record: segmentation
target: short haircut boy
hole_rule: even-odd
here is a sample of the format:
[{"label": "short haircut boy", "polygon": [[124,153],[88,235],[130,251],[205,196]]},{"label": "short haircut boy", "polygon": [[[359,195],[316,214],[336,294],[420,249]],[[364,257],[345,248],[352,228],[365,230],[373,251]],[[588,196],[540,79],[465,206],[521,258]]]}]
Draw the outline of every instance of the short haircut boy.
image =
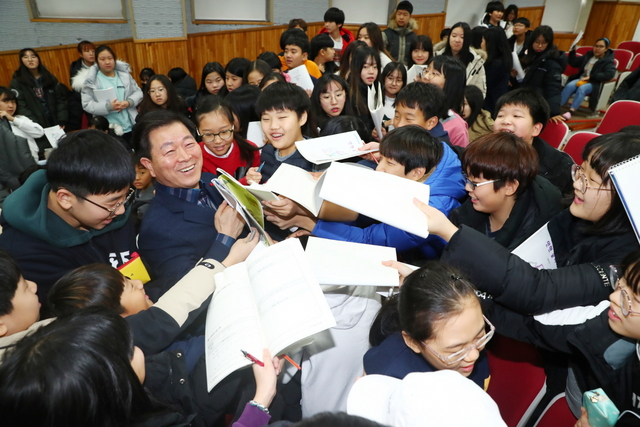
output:
[{"label": "short haircut boy", "polygon": [[85,51],[89,51],[94,50],[95,52],[95,45],[91,42],[87,40],[84,40],[77,44],[77,51],[81,54]]},{"label": "short haircut boy", "polygon": [[531,24],[530,25],[530,20],[524,17],[517,17],[513,22],[514,26],[516,24],[522,24],[526,27],[524,28],[530,28]]},{"label": "short haircut boy", "polygon": [[442,143],[429,134],[427,130],[419,126],[413,125],[409,125],[394,129],[387,134],[380,144],[380,154],[385,157],[391,159],[404,166],[406,174],[417,168],[425,168],[425,173],[429,172],[437,166],[444,154],[444,148]]},{"label": "short haircut boy", "polygon": [[311,38],[309,54],[309,59],[314,60],[319,54],[322,49],[328,49],[334,47],[334,43],[330,35],[326,33],[322,33]]},{"label": "short haircut boy", "polygon": [[58,147],[51,155],[47,162],[46,177],[52,191],[55,192],[63,188],[77,196],[84,197],[94,194],[99,195],[119,192],[131,185],[135,178],[135,171],[130,159],[128,151],[119,141],[105,133],[97,130],[81,130],[66,137],[60,142]]},{"label": "short haircut boy", "polygon": [[493,184],[494,191],[498,191],[508,182],[519,182],[518,188],[515,194],[517,196],[525,192],[537,175],[539,160],[538,155],[532,145],[527,143],[521,138],[511,132],[493,132],[485,135],[477,139],[464,150],[461,158],[463,171],[474,177],[482,176],[485,180],[496,180]]},{"label": "short haircut boy", "polygon": [[542,95],[533,88],[521,88],[511,91],[510,91],[500,97],[496,103],[495,110],[498,113],[502,107],[506,105],[515,105],[528,108],[531,117],[534,125],[539,123],[542,124],[542,130],[546,125],[550,116],[550,109],[548,103]]},{"label": "short haircut boy", "polygon": [[401,10],[407,11],[409,14],[410,16],[413,12],[413,5],[408,1],[404,0],[397,4],[396,11]]},{"label": "short haircut boy", "polygon": [[135,151],[138,157],[151,159],[151,149],[150,134],[155,130],[176,123],[182,123],[195,138],[196,132],[196,128],[193,122],[185,116],[169,110],[156,110],[144,115],[136,125],[133,132],[132,139]]},{"label": "short haircut boy", "polygon": [[336,7],[331,7],[325,12],[324,17],[324,22],[335,22],[339,28],[344,24],[345,20],[345,16],[344,12],[340,9]]},{"label": "short haircut boy", "polygon": [[263,52],[256,58],[263,61],[264,61],[270,66],[272,70],[276,69],[281,70],[282,66],[282,64],[279,58],[275,53],[270,51],[265,51],[267,52]]},{"label": "short haircut boy", "polygon": [[9,254],[3,250],[0,250],[0,316],[9,315],[14,309],[12,302],[17,289],[18,284],[22,276],[19,268],[17,264]]},{"label": "short haircut boy", "polygon": [[305,38],[309,39],[308,38],[307,34],[300,29],[298,28],[289,28],[282,33],[280,37],[279,44],[281,49],[284,50],[286,46],[286,43],[290,37],[295,35],[301,37]]},{"label": "short haircut boy", "polygon": [[306,53],[308,54],[310,49],[310,44],[308,38],[304,37],[300,34],[292,34],[286,39],[285,44],[285,50],[287,46],[296,46],[300,48],[303,54]]},{"label": "short haircut boy", "polygon": [[286,110],[295,111],[299,119],[304,113],[308,113],[310,108],[310,99],[306,92],[300,87],[291,83],[275,82],[264,89],[258,98],[256,105],[256,111],[259,117],[266,111],[282,111]]},{"label": "short haircut boy", "polygon": [[446,95],[441,89],[434,85],[421,82],[412,82],[403,88],[397,93],[394,106],[401,105],[411,108],[416,108],[421,111],[425,120],[435,116],[439,119],[445,117],[447,111],[446,106]]}]

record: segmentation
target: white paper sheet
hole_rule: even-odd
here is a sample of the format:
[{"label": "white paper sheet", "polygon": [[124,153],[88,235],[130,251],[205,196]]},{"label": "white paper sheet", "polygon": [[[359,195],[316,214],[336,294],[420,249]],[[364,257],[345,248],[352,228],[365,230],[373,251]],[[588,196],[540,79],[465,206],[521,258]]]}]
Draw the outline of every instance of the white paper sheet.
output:
[{"label": "white paper sheet", "polygon": [[520,82],[524,79],[525,75],[524,71],[521,65],[518,55],[514,50],[512,53],[513,63],[513,67],[517,72],[517,74],[516,79]]},{"label": "white paper sheet", "polygon": [[640,180],[640,155],[615,165],[609,169],[609,173],[622,201],[635,233],[638,240],[640,243],[640,199],[638,196],[637,184]]},{"label": "white paper sheet", "polygon": [[511,252],[538,269],[556,269],[557,267],[553,245],[550,234],[548,230],[548,225],[547,223],[516,248]]},{"label": "white paper sheet", "polygon": [[296,202],[317,216],[323,201],[319,194],[324,176],[317,180],[308,172],[298,167],[283,163],[279,167],[267,183],[260,185],[253,184],[248,188],[253,188],[265,190],[282,195]]},{"label": "white paper sheet", "polygon": [[376,92],[376,86],[375,84],[368,88],[368,107],[379,138],[382,134],[382,123],[384,116],[384,100],[382,90]]},{"label": "white paper sheet", "polygon": [[318,282],[322,285],[349,285],[393,287],[398,286],[399,275],[396,269],[382,265],[381,261],[397,260],[395,248],[310,237],[306,246],[305,253]]},{"label": "white paper sheet", "polygon": [[313,90],[314,86],[310,75],[305,65],[298,66],[298,67],[288,70],[287,72],[291,78],[291,82],[296,84],[306,90]]},{"label": "white paper sheet", "polygon": [[343,133],[296,142],[296,147],[302,156],[309,161],[315,164],[322,164],[337,160],[345,159],[377,151],[378,149],[366,151],[359,151],[358,148],[363,146],[364,142],[360,138],[356,130]]},{"label": "white paper sheet", "polygon": [[584,34],[584,31],[580,31],[577,36],[574,40],[569,50],[569,51],[573,49],[582,38]]},{"label": "white paper sheet", "polygon": [[112,101],[118,99],[114,88],[112,87],[105,89],[97,89],[92,92],[97,102],[101,104],[109,103]]},{"label": "white paper sheet", "polygon": [[252,121],[254,122],[249,122],[247,132],[247,137],[246,139],[252,142],[259,147],[263,147],[265,144],[265,139],[264,134],[262,130],[261,123],[260,121]]},{"label": "white paper sheet", "polygon": [[44,128],[44,133],[47,139],[53,148],[57,148],[60,140],[66,136],[66,134],[62,128],[58,125],[55,126]]},{"label": "white paper sheet", "polygon": [[338,162],[333,162],[324,175],[325,179],[320,191],[321,198],[352,210],[426,239],[429,235],[427,218],[413,203],[414,197],[426,203],[429,201],[430,190],[428,185],[382,172],[377,172],[367,168],[358,167]]}]

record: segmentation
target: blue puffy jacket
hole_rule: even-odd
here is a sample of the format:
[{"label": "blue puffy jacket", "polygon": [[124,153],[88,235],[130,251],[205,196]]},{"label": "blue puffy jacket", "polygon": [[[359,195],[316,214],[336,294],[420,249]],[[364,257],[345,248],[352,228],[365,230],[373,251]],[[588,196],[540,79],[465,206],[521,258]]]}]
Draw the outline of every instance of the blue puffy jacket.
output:
[{"label": "blue puffy jacket", "polygon": [[[394,247],[404,260],[409,262],[415,259],[433,259],[439,257],[445,245],[444,240],[437,236],[431,235],[426,239],[383,223],[377,223],[366,226],[364,224],[371,224],[372,220],[361,215],[355,223],[330,222],[321,220],[318,221],[312,233],[318,237],[384,246]],[[430,186],[430,194],[429,205],[441,211],[446,215],[453,209],[460,205],[459,199],[466,195],[464,180],[462,175],[461,164],[456,154],[446,143],[442,142],[444,149],[443,157],[432,174],[428,178],[424,183]]]}]

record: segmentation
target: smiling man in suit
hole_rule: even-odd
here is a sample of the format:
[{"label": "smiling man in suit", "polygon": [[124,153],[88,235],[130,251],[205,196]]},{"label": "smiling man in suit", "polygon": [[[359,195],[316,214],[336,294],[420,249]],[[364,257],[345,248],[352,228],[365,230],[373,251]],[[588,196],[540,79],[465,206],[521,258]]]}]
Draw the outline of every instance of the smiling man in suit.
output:
[{"label": "smiling man in suit", "polygon": [[152,278],[163,284],[159,290],[160,295],[190,270],[202,258],[212,258],[219,261],[224,260],[233,244],[244,228],[244,222],[238,213],[225,202],[211,182],[216,175],[202,172],[202,151],[195,138],[195,127],[187,117],[168,111],[162,110],[146,114],[136,126],[133,139],[140,162],[147,168],[155,179],[155,196],[146,213],[142,223],[139,238],[139,247],[143,260],[149,269]]}]

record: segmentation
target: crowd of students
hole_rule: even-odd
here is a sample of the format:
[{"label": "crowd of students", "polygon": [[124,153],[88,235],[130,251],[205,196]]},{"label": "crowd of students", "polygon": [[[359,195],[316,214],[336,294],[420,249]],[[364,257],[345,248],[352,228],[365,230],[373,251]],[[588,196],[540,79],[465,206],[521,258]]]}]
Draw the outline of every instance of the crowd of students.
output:
[{"label": "crowd of students", "polygon": [[[638,424],[640,324],[640,249],[608,169],[640,154],[640,133],[634,128],[594,138],[584,149],[580,166],[539,137],[549,120],[567,120],[588,94],[593,110],[601,83],[616,73],[608,38],[598,38],[593,52],[581,57],[557,49],[550,26],[535,28],[511,6],[492,0],[476,29],[462,21],[445,30],[437,43],[418,32],[410,1],[400,1],[383,31],[375,22],[363,23],[355,35],[344,28],[345,14],[334,6],[325,13],[323,31],[309,39],[305,20],[293,19],[280,40],[281,52],[205,64],[199,86],[181,67],[165,75],[143,68],[139,86],[130,69],[109,46],[83,41],[78,46],[79,58],[71,64],[71,91],[46,69],[35,49],[20,50],[19,65],[8,87],[0,87],[0,323],[0,412],[7,425],[179,426],[186,425],[223,425],[232,416],[234,426],[289,425],[428,425],[429,420],[453,419],[451,395],[441,393],[426,415],[413,399],[392,397],[397,390],[425,398],[437,383],[473,397],[486,424],[467,411],[454,414],[457,424],[504,426],[495,404],[484,395],[491,380],[486,347],[495,333],[534,344],[554,354],[569,370],[567,400],[580,426],[590,425],[581,398],[583,392],[601,387],[623,414],[617,425]],[[267,230],[274,241],[311,236],[392,247],[402,262],[421,266],[416,271],[395,260],[384,264],[399,271],[400,293],[383,301],[373,287],[323,286],[323,291],[337,325],[291,356],[302,366],[293,371],[266,350],[251,370],[238,370],[208,392],[205,357],[204,319],[216,285],[213,276],[246,259],[259,240],[211,182],[221,168],[244,185],[267,182],[285,162],[318,176],[326,166],[312,164],[296,149],[296,141],[356,130],[370,152],[344,161],[430,186],[430,199],[414,203],[428,218],[430,236],[423,238],[324,200],[317,215],[287,197],[263,203]],[[537,269],[510,252],[546,224],[558,269]],[[136,257],[138,252],[152,279],[144,286],[116,270]],[[314,86],[306,90],[291,82],[288,69],[306,68]],[[370,92],[382,95],[384,118],[374,123],[368,100]],[[44,136],[44,129],[58,124],[68,135],[54,144]],[[454,384],[459,379],[436,373],[451,370],[471,380],[472,390]],[[580,69],[563,88],[560,77],[567,63]],[[362,403],[372,401],[395,408],[382,414]],[[565,115],[560,110],[573,94],[574,100]],[[248,131],[258,121],[263,137]]]}]

